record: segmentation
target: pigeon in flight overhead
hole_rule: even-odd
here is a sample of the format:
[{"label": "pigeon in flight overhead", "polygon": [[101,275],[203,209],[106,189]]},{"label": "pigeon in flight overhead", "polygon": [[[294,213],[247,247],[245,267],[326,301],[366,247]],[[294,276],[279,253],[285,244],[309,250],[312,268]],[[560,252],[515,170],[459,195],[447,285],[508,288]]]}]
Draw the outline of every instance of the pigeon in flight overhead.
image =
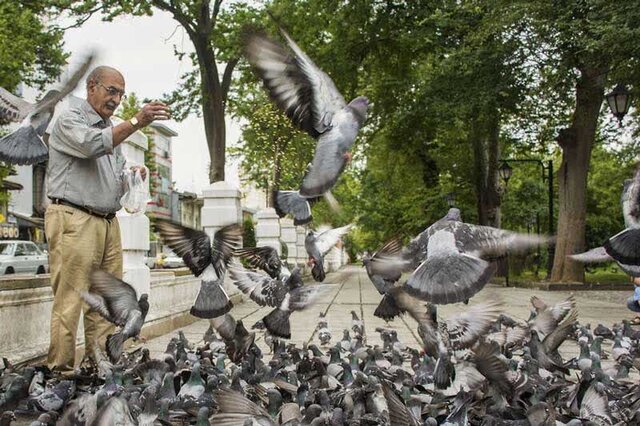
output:
[{"label": "pigeon in flight overhead", "polygon": [[237,263],[228,268],[230,275],[236,285],[243,293],[248,295],[252,300],[261,306],[268,306],[276,308],[263,318],[263,322],[269,333],[277,337],[289,339],[291,335],[289,318],[292,312],[305,309],[311,305],[323,289],[328,289],[328,286],[304,286],[301,276],[300,268],[295,267],[287,279],[277,279],[269,277],[263,274],[247,270]]},{"label": "pigeon in flight overhead", "polygon": [[21,122],[20,127],[0,139],[0,161],[21,165],[37,164],[48,159],[48,148],[43,139],[44,134],[53,115],[57,103],[73,91],[89,68],[93,60],[93,54],[90,54],[75,73],[66,81],[60,90],[53,89],[48,91],[39,102],[33,104],[14,95],[5,89],[0,87],[0,117],[1,121]]},{"label": "pigeon in flight overhead", "polygon": [[350,150],[360,129],[366,121],[369,101],[366,97],[360,96],[347,103],[329,76],[320,69],[302,50],[282,28],[281,32],[290,49],[262,34],[252,33],[247,37],[245,48],[247,58],[258,74],[272,100],[291,120],[293,124],[317,140],[316,151],[310,168],[304,178],[299,191],[278,191],[274,197],[274,204],[279,215],[292,214],[297,224],[308,223],[311,219],[309,199],[321,196],[332,188],[335,184],[351,157]]},{"label": "pigeon in flight overhead", "polygon": [[185,263],[196,277],[202,277],[201,288],[190,313],[196,317],[208,319],[218,317],[230,311],[233,305],[223,287],[224,274],[234,252],[242,243],[242,228],[236,224],[231,224],[221,228],[214,234],[213,247],[209,237],[205,232],[186,227],[165,219],[156,219],[155,228],[163,240],[177,255],[182,257]]},{"label": "pigeon in flight overhead", "polygon": [[93,270],[89,277],[90,284],[88,292],[84,292],[80,295],[90,307],[110,322],[118,326],[122,327],[120,331],[108,336],[106,346],[107,354],[112,362],[117,362],[122,354],[123,344],[129,337],[138,338],[149,309],[148,294],[143,294],[137,299],[136,291],[131,285],[102,270]]},{"label": "pigeon in flight overhead", "polygon": [[607,240],[604,245],[606,252],[619,263],[623,264],[640,266],[640,166],[638,166],[632,179],[625,180],[621,200],[623,213],[626,229]]},{"label": "pigeon in flight overhead", "polygon": [[517,252],[548,242],[548,238],[536,235],[522,234],[486,226],[473,225],[460,221],[459,209],[450,209],[447,215],[432,225],[425,231],[410,242],[404,255],[410,257],[413,264],[419,260],[419,264],[404,286],[406,291],[417,298],[437,304],[447,304],[466,301],[483,288],[495,271],[495,264],[490,262],[511,252]]},{"label": "pigeon in flight overhead", "polygon": [[312,230],[309,231],[305,239],[305,247],[309,257],[309,266],[312,266],[312,276],[316,281],[321,282],[325,279],[324,262],[324,255],[334,246],[335,246],[343,235],[347,234],[353,225],[351,224],[342,227],[330,229],[321,233],[317,233]]},{"label": "pigeon in flight overhead", "polygon": [[370,279],[378,291],[383,297],[373,315],[386,320],[390,320],[401,313],[396,303],[392,294],[392,290],[409,262],[401,257],[402,244],[400,240],[396,238],[391,240],[371,256],[364,256],[363,263]]}]

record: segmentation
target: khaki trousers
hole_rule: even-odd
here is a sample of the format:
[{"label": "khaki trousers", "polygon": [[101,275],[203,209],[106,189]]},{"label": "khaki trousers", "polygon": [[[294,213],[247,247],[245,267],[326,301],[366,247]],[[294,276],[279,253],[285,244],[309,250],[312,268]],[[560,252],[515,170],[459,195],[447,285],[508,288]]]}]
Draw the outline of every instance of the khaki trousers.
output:
[{"label": "khaki trousers", "polygon": [[51,321],[50,345],[47,362],[49,368],[62,372],[72,372],[75,365],[76,337],[81,310],[84,314],[85,354],[92,356],[94,345],[104,346],[107,335],[113,332],[114,326],[94,312],[88,312],[88,306],[82,301],[80,293],[89,289],[88,274],[94,268],[102,269],[122,279],[123,265],[120,230],[117,218],[107,220],[64,205],[50,204],[45,212],[45,231],[48,243],[51,282],[54,298]]}]

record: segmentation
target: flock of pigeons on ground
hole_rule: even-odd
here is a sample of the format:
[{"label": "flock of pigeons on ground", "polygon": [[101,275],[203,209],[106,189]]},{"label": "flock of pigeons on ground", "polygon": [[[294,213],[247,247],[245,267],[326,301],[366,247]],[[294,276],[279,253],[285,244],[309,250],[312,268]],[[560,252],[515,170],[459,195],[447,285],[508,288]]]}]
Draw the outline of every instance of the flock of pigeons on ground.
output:
[{"label": "flock of pigeons on ground", "polygon": [[[548,243],[550,238],[463,223],[459,210],[454,208],[403,247],[400,239],[393,239],[363,261],[368,275],[382,297],[374,315],[389,321],[403,315],[413,318],[422,344],[420,350],[403,345],[392,328],[378,328],[383,346],[366,345],[364,323],[352,312],[353,324],[340,341],[334,341],[326,316],[320,316],[316,331],[321,346],[286,344],[291,337],[290,317],[293,312],[310,308],[331,285],[303,283],[301,267],[289,268],[272,247],[242,248],[242,228],[236,224],[226,225],[212,235],[161,218],[154,224],[163,241],[181,257],[202,285],[190,313],[211,322],[202,344],[195,346],[182,335],[172,339],[162,357],[152,360],[145,348],[128,354],[122,349],[127,339],[139,337],[149,309],[148,294],[138,295],[129,284],[99,269],[90,274],[88,290],[81,295],[89,306],[120,328],[106,339],[105,354],[98,348],[74,378],[59,377],[40,367],[15,368],[6,358],[0,379],[0,426],[10,425],[16,413],[43,413],[33,424],[96,425],[208,424],[221,425],[418,425],[515,424],[519,425],[640,424],[640,388],[628,373],[640,368],[637,357],[640,334],[625,321],[611,329],[579,324],[573,298],[550,307],[534,296],[532,315],[526,323],[508,317],[497,297],[491,302],[471,304],[446,321],[437,316],[437,304],[468,303],[494,275],[496,258]],[[328,76],[282,31],[287,47],[258,32],[245,37],[245,53],[275,104],[301,129],[317,140],[315,155],[298,191],[275,191],[274,204],[279,216],[292,215],[297,226],[311,223],[311,205],[323,197],[332,200],[330,192],[351,157],[349,150],[367,118],[368,99],[360,96],[347,103]],[[0,140],[0,159],[15,164],[31,164],[45,160],[48,152],[43,136],[57,102],[73,90],[89,66],[90,60],[58,91],[50,91],[38,104],[30,104],[3,89],[0,93],[0,118],[23,123],[19,128]],[[616,260],[629,274],[638,275],[640,177],[638,172],[622,192],[626,229],[597,250],[574,256],[574,260],[588,262]],[[255,334],[232,316],[233,305],[223,285],[227,271],[231,281],[254,302],[273,309],[251,328],[263,330],[272,350],[265,355],[255,343]],[[314,281],[325,281],[324,256],[351,229],[351,224],[320,233],[309,229],[305,244]],[[580,356],[564,360],[557,349],[567,340],[578,341]],[[614,364],[605,369],[600,360],[610,358]],[[604,341],[613,341],[610,351],[602,347]]]}]

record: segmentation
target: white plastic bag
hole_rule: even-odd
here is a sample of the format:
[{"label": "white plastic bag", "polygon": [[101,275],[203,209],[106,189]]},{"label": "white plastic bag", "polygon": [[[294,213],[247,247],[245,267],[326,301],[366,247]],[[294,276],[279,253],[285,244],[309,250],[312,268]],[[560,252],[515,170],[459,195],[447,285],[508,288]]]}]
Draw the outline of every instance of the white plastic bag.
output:
[{"label": "white plastic bag", "polygon": [[[149,179],[149,169],[145,166],[130,166],[128,165],[123,168],[122,176],[125,192],[120,201],[121,204],[127,213],[135,216],[140,215],[145,213],[147,204],[150,199],[148,177]],[[145,179],[143,179],[142,174],[143,168]]]}]

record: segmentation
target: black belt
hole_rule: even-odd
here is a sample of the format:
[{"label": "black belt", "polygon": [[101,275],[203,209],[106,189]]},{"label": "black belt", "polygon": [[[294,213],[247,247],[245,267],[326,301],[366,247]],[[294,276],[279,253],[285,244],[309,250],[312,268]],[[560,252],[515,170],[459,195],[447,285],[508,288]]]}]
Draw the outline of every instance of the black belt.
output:
[{"label": "black belt", "polygon": [[81,206],[63,199],[51,198],[50,199],[53,204],[65,205],[85,212],[91,215],[105,219],[110,220],[115,217],[115,213],[103,213],[95,211],[83,206]]}]

